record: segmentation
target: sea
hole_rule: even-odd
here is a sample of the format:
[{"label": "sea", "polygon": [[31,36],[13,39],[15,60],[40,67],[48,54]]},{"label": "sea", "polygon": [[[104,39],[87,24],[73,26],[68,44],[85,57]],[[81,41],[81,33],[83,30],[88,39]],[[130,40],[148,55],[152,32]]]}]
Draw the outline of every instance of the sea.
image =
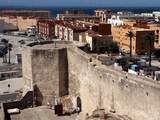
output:
[{"label": "sea", "polygon": [[12,6],[9,6],[5,7],[0,7],[0,10],[8,9],[10,10],[14,9],[13,10],[17,9],[15,10],[29,10],[27,9],[32,10],[50,10],[53,16],[57,16],[55,15],[62,13],[67,10],[82,10],[87,14],[93,15],[94,14],[94,10],[100,8],[105,9],[109,9],[116,13],[116,12],[121,11],[125,12],[126,11],[136,13],[150,13],[154,11],[160,11],[160,7],[26,7],[18,6],[14,7]]}]

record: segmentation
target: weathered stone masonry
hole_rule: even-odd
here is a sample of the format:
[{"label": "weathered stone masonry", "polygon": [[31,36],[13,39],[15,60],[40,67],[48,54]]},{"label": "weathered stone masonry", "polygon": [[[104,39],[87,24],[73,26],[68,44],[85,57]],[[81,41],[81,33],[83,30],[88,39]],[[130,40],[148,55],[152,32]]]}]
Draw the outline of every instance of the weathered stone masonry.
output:
[{"label": "weathered stone masonry", "polygon": [[[24,55],[29,57],[30,53],[32,57],[32,65],[30,65],[30,58],[27,58],[24,60],[26,64],[23,69],[24,78],[28,78],[25,80],[33,80],[33,84],[38,87],[43,98],[42,104],[47,104],[48,101],[52,102],[55,95],[59,96],[59,93],[64,93],[60,95],[68,94],[76,97],[79,96],[82,102],[82,114],[85,115],[86,113],[91,114],[94,109],[99,108],[104,108],[107,112],[113,110],[118,113],[130,116],[134,120],[160,120],[160,84],[155,81],[150,80],[145,78],[128,74],[124,72],[115,70],[115,68],[110,67],[102,65],[100,62],[92,58],[90,62],[91,56],[83,52],[79,49],[75,47],[69,47],[61,49],[43,49],[43,44],[41,47],[42,49],[33,49],[29,47],[25,48]],[[32,66],[32,70],[25,67],[29,67]],[[27,49],[32,49],[29,53]]]}]

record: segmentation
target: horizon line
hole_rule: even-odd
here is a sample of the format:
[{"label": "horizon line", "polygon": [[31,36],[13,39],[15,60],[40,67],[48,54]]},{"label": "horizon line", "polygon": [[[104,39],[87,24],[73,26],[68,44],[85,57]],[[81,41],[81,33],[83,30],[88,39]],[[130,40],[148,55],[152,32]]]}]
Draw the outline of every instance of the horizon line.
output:
[{"label": "horizon line", "polygon": [[128,7],[137,8],[160,8],[160,6],[58,6],[60,5],[55,6],[57,5],[53,6],[43,6],[39,5],[41,6],[33,5],[35,6],[27,5],[0,5],[0,7],[20,7],[18,8],[23,7],[24,7],[28,8],[26,7],[31,8],[47,8],[48,7],[48,8],[52,7],[56,7],[69,8],[108,8],[106,7],[111,8],[130,8]]}]

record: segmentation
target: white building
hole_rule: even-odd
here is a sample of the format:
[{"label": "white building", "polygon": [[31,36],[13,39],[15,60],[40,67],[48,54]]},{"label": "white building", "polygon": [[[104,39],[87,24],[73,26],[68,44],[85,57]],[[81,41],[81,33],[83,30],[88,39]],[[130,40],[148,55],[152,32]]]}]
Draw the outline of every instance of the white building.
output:
[{"label": "white building", "polygon": [[153,14],[151,13],[141,13],[141,16],[146,17],[153,17]]},{"label": "white building", "polygon": [[112,16],[109,20],[108,18],[108,24],[111,24],[113,26],[120,26],[124,24],[124,23],[122,20],[121,21],[119,16],[114,16],[116,15]]},{"label": "white building", "polygon": [[160,11],[155,11],[152,13],[155,18],[155,21],[159,22],[160,12]]}]

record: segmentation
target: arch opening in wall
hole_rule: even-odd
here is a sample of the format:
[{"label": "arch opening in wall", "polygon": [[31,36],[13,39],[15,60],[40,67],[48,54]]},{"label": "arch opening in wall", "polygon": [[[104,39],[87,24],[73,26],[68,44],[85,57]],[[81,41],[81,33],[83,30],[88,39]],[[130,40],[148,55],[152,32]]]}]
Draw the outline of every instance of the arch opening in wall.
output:
[{"label": "arch opening in wall", "polygon": [[81,98],[79,97],[77,97],[77,112],[80,113],[82,109]]}]

